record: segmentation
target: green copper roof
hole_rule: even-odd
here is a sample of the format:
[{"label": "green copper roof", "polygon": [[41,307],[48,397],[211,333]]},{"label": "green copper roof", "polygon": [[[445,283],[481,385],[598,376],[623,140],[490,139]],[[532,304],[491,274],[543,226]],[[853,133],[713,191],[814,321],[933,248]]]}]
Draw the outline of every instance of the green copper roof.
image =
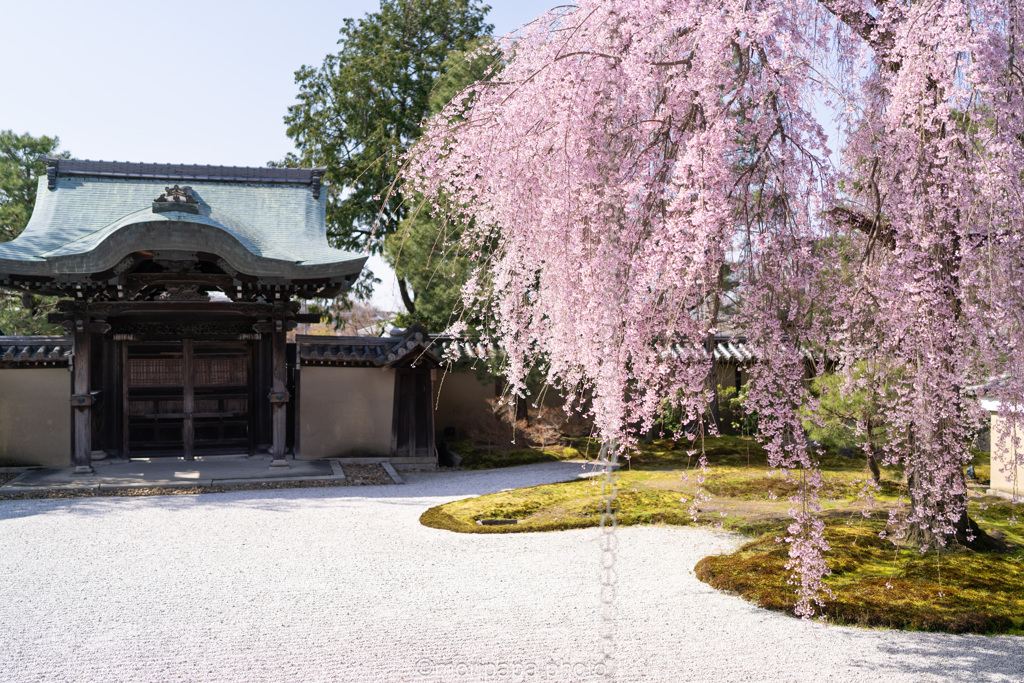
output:
[{"label": "green copper roof", "polygon": [[[325,218],[326,193],[320,193],[320,169],[285,169],[162,165],[48,159],[48,177],[40,178],[35,208],[26,230],[13,241],[0,244],[0,276],[40,276],[72,280],[111,269],[132,252],[213,253],[238,272],[257,277],[288,280],[327,278],[349,283],[359,274],[366,257],[330,247],[326,239]],[[189,185],[198,204],[183,205],[154,203],[172,185]]]}]

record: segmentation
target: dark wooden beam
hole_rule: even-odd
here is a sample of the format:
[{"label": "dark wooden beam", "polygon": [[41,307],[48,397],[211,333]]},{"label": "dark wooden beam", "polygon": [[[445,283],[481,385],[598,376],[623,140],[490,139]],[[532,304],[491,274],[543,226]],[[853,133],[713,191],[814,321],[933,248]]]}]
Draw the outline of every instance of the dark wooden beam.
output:
[{"label": "dark wooden beam", "polygon": [[129,381],[128,346],[126,342],[118,342],[121,362],[121,402],[122,448],[123,457],[127,460],[131,457],[129,446],[130,437],[129,426],[130,403],[129,400]]},{"label": "dark wooden beam", "polygon": [[272,387],[269,398],[272,408],[272,467],[288,467],[285,457],[287,428],[287,404],[290,398],[286,382],[287,326],[283,320],[274,320],[274,328],[271,333],[272,377]]},{"label": "dark wooden beam", "polygon": [[88,317],[84,316],[74,321],[73,390],[71,401],[74,410],[74,444],[73,461],[76,474],[90,474],[94,472],[91,466],[92,435],[91,422],[91,408],[93,400],[90,385],[90,368],[91,332]]},{"label": "dark wooden beam", "polygon": [[175,285],[195,285],[212,289],[231,289],[234,285],[234,280],[230,275],[218,274],[190,273],[140,273],[126,275],[126,285],[132,289],[141,289],[148,286],[168,284]]},{"label": "dark wooden beam", "polygon": [[182,427],[184,448],[184,457],[187,462],[195,459],[194,444],[195,440],[194,423],[195,401],[194,396],[195,379],[194,372],[194,339],[187,338],[182,340],[183,346],[182,364],[183,396],[183,404],[182,409],[184,414]]},{"label": "dark wooden beam", "polygon": [[[198,314],[212,314],[220,316],[267,317],[273,310],[273,305],[269,303],[252,302],[238,303],[196,301],[192,302],[157,301],[112,301],[110,302],[93,302],[88,305],[91,311],[109,318],[133,314],[157,314],[166,315],[175,313]],[[50,314],[56,316],[60,314]]]}]

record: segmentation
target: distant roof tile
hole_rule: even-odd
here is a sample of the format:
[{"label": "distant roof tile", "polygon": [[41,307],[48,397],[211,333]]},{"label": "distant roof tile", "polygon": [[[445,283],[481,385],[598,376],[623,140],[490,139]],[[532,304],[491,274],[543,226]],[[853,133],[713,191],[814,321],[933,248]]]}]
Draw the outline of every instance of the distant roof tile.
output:
[{"label": "distant roof tile", "polygon": [[186,181],[239,182],[298,184],[310,184],[319,183],[326,169],[322,168],[287,168],[148,163],[69,159],[49,157],[40,158],[55,169],[57,176],[83,176]]},{"label": "distant roof tile", "polygon": [[52,336],[0,336],[0,365],[9,366],[66,366],[73,353],[73,341],[72,337]]}]

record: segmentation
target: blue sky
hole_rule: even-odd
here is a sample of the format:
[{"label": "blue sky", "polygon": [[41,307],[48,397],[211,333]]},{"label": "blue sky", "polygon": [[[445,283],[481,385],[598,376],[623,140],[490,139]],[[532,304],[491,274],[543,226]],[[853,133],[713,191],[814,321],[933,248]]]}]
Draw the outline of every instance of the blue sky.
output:
[{"label": "blue sky", "polygon": [[[304,64],[319,65],[327,53],[336,49],[337,33],[344,17],[360,17],[377,9],[379,2],[368,0],[306,0],[301,2],[216,0],[167,3],[142,0],[126,1],[4,0],[0,5],[0,129],[59,136],[63,147],[79,158],[130,161],[262,166],[292,150],[282,119],[297,93],[293,72]],[[498,34],[509,32],[560,2],[556,0],[494,0],[488,17]],[[397,294],[389,281],[380,287],[374,302],[391,308]],[[372,264],[379,277],[387,276],[386,265]]]}]

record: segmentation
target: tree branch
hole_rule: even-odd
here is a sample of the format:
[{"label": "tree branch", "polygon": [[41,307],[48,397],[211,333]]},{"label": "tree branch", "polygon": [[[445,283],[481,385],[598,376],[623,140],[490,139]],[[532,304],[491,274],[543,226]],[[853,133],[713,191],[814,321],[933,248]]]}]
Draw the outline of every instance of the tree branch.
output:
[{"label": "tree branch", "polygon": [[404,278],[400,277],[397,277],[398,289],[404,305],[410,315],[415,316],[416,311],[414,302],[409,292],[407,284]]},{"label": "tree branch", "polygon": [[848,207],[837,206],[825,213],[835,224],[852,228],[867,235],[874,241],[891,250],[895,249],[895,231],[891,225],[873,217],[866,216]]},{"label": "tree branch", "polygon": [[879,30],[878,20],[865,11],[857,11],[847,8],[842,0],[818,0],[819,4],[829,11],[859,36],[866,41],[880,53],[888,53],[892,48],[895,38],[889,30]]}]

